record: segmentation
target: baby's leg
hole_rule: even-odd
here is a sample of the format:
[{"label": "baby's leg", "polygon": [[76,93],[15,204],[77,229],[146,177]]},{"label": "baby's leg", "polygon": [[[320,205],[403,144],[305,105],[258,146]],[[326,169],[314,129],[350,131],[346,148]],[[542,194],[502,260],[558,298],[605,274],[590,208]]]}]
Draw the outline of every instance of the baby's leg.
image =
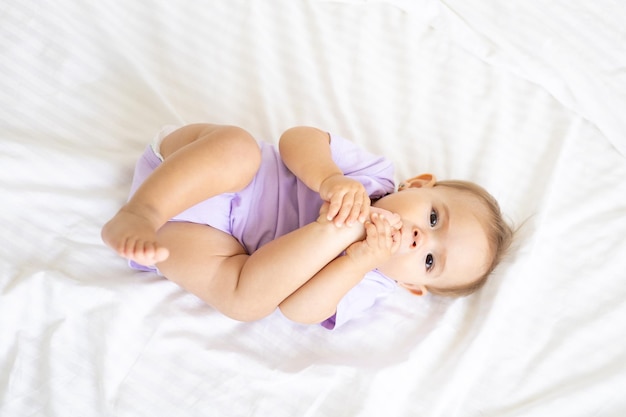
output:
[{"label": "baby's leg", "polygon": [[157,232],[158,243],[170,249],[170,257],[156,265],[164,276],[191,292],[229,317],[244,321],[257,320],[273,312],[279,304],[310,279],[348,245],[361,237],[364,228],[358,226],[338,228],[331,223],[323,224],[314,222],[268,243],[249,256],[236,239],[230,235],[206,225],[178,222],[169,222]]},{"label": "baby's leg", "polygon": [[166,259],[169,254],[168,249],[157,241],[156,232],[172,217],[190,207],[206,199],[219,194],[238,191],[248,185],[258,170],[261,158],[259,146],[253,138],[244,130],[236,127],[204,124],[186,126],[167,136],[161,145],[161,152],[164,160],[150,175],[137,190],[131,198],[109,222],[105,224],[102,230],[103,241],[122,256],[144,265],[152,265]]}]

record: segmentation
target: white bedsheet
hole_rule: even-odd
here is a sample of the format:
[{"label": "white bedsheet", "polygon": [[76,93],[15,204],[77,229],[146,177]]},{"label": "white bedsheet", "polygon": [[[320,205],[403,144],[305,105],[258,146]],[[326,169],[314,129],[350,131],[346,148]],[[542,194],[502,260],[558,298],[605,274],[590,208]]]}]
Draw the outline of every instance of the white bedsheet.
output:
[{"label": "white bedsheet", "polygon": [[[411,1],[303,1],[275,0],[110,2],[30,2],[6,0],[0,7],[0,416],[124,416],[547,416],[616,417],[626,415],[626,156],[626,11],[623,3],[611,0],[534,2],[485,0]],[[151,274],[134,272],[100,242],[99,229],[126,198],[134,161],[161,124],[199,122],[233,123],[271,142],[290,125],[309,124],[337,132],[396,162],[398,179],[425,172],[477,181],[493,192],[514,224],[521,225],[514,248],[482,292],[464,299],[417,298],[398,290],[368,314],[336,331],[290,323],[275,314],[257,323],[240,323],[227,319],[168,281]]]}]

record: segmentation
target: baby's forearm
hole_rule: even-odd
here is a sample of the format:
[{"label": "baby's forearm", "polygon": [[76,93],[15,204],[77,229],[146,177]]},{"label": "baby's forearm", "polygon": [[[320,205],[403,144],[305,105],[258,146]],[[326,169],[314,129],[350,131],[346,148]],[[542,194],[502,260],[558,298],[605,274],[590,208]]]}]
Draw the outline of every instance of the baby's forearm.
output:
[{"label": "baby's forearm", "polygon": [[362,238],[365,230],[361,224],[350,227],[337,228],[331,223],[324,223],[314,222],[266,244],[250,256],[242,269],[236,291],[239,299],[252,312],[271,312],[286,298],[314,276],[347,247],[352,243]]},{"label": "baby's forearm", "polygon": [[366,223],[365,228],[367,234],[366,239],[355,243],[348,247],[345,255],[332,261],[283,302],[279,306],[284,315],[294,321],[305,323],[318,323],[333,315],[341,299],[370,271],[389,259],[398,247],[398,242],[393,242],[392,227],[389,221],[380,213],[376,212],[372,216],[370,221]]},{"label": "baby's forearm", "polygon": [[334,314],[341,299],[357,284],[361,281],[370,268],[363,263],[360,263],[348,256],[341,256],[327,265],[295,292],[281,303],[279,307],[284,316],[293,321],[308,324],[320,323]]},{"label": "baby's forearm", "polygon": [[289,129],[281,136],[279,146],[281,157],[286,166],[302,181],[310,188],[315,191],[319,191],[321,183],[327,178],[333,175],[342,175],[342,172],[333,161],[329,143],[330,139],[328,133],[322,131],[311,127],[302,126]]}]

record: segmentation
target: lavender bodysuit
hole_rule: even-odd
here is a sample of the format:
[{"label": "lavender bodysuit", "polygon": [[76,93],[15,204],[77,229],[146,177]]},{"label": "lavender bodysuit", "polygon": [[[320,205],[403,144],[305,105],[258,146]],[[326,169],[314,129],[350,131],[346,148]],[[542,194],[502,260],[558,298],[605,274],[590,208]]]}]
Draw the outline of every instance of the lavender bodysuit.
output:
[{"label": "lavender bodysuit", "polygon": [[[323,202],[318,193],[311,190],[302,182],[283,164],[276,146],[259,140],[262,157],[260,168],[251,183],[244,189],[235,193],[226,193],[208,199],[173,217],[170,221],[182,221],[208,225],[234,236],[250,254],[266,243],[316,220]],[[372,199],[376,199],[394,191],[393,166],[386,158],[369,153],[342,137],[330,133],[330,147],[333,160],[345,175],[361,182]],[[376,299],[394,290],[396,286],[395,282],[374,269],[339,302],[336,314],[321,323],[325,328],[332,329],[338,327],[374,304]],[[159,133],[153,144],[147,148],[137,163],[130,192],[131,196],[149,174],[163,161],[157,147],[162,139],[178,127],[166,126]],[[131,261],[131,268],[158,272],[157,267],[140,265]]]}]

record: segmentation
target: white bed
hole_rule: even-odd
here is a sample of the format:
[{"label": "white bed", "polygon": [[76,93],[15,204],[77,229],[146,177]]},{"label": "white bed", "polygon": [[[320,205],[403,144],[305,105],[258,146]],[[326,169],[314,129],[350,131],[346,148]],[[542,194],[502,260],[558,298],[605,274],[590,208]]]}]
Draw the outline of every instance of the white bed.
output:
[{"label": "white bed", "polygon": [[[309,1],[278,0],[103,2],[5,0],[0,7],[0,234],[0,413],[1,417],[252,416],[424,416],[501,417],[520,416],[617,417],[626,415],[626,5],[616,0],[531,2],[521,0]],[[481,293],[462,299],[416,298],[398,289],[364,316],[335,331],[290,323],[276,314],[256,323],[239,323],[224,317],[165,279],[132,270],[101,243],[99,229],[126,198],[135,160],[160,126],[202,121],[237,124],[271,143],[288,127],[308,123],[340,134],[396,162],[398,180],[428,170],[443,178],[462,178],[480,182],[496,196],[513,224],[521,226],[513,249]]]}]

